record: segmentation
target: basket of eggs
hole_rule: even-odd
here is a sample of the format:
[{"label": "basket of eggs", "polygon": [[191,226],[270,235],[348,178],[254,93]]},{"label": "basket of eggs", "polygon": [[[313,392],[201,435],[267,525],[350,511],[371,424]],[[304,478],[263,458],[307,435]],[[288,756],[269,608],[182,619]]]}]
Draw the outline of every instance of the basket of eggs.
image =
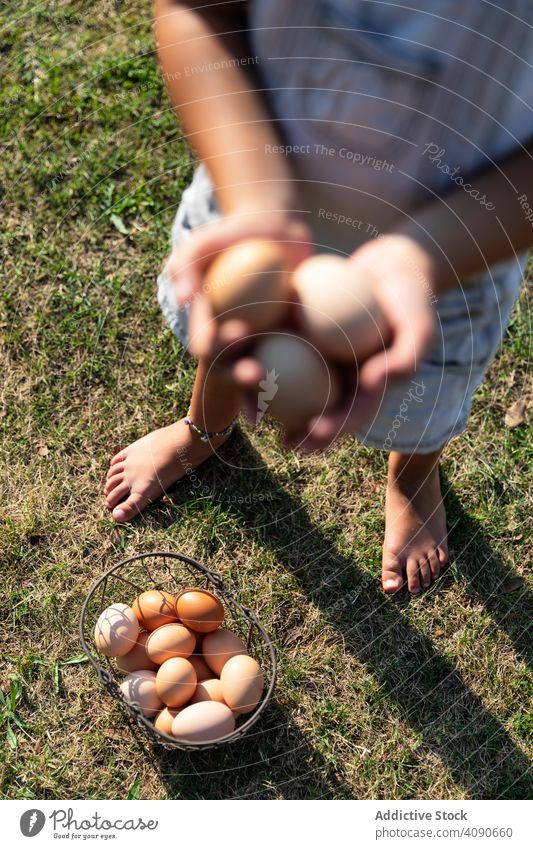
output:
[{"label": "basket of eggs", "polygon": [[271,640],[256,615],[228,592],[221,576],[191,558],[179,553],[153,552],[127,558],[111,568],[92,587],[83,604],[80,621],[81,645],[104,686],[152,741],[166,748],[190,751],[220,747],[243,737],[258,720],[271,698],[275,683],[276,661]]}]

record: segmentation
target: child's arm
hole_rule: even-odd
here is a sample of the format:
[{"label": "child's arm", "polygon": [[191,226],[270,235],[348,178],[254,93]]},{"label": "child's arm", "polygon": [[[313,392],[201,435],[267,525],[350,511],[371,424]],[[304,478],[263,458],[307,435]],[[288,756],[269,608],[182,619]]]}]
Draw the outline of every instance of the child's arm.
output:
[{"label": "child's arm", "polygon": [[[217,201],[224,215],[220,221],[199,229],[169,260],[167,268],[175,280],[178,301],[183,305],[193,298],[190,329],[191,349],[198,357],[211,352],[215,345],[215,324],[211,321],[208,304],[200,295],[203,272],[216,253],[245,238],[260,237],[278,239],[287,245],[290,260],[294,265],[310,253],[309,229],[298,218],[298,204],[287,157],[278,152],[280,141],[260,89],[256,90],[253,70],[256,57],[250,56],[246,38],[246,22],[242,4],[201,0],[191,3],[168,0],[154,0],[155,34],[162,71],[172,102],[181,120],[187,139],[209,171],[214,183]],[[246,334],[245,328],[235,328],[235,337]]]},{"label": "child's arm", "polygon": [[533,246],[533,142],[523,149],[472,180],[465,180],[463,185],[425,205],[412,216],[399,223],[393,232],[411,239],[429,255],[434,267],[433,275],[436,293],[457,286],[474,274]]},{"label": "child's arm", "polygon": [[207,165],[214,181],[218,203],[224,214],[250,210],[292,208],[293,189],[286,157],[271,152],[281,143],[260,92],[256,91],[253,73],[255,57],[250,56],[246,38],[246,23],[241,3],[213,2],[176,2],[172,0],[154,0],[156,42],[164,79],[172,102],[181,119],[188,140],[195,150],[199,159]]}]

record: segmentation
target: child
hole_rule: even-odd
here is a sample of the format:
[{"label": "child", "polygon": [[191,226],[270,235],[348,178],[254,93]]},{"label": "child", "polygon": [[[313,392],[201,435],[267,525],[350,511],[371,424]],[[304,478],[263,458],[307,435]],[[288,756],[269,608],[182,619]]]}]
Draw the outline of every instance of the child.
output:
[{"label": "child", "polygon": [[[212,455],[229,436],[240,405],[241,389],[229,375],[209,365],[222,343],[244,336],[247,328],[233,321],[221,340],[201,291],[202,273],[219,250],[248,237],[277,239],[288,248],[293,265],[316,250],[340,252],[368,276],[393,333],[387,348],[360,366],[357,396],[309,425],[309,433],[301,435],[305,450],[326,447],[340,432],[354,433],[367,444],[389,452],[383,568],[383,590],[395,593],[405,582],[412,594],[429,586],[447,562],[446,522],[437,465],[445,443],[465,428],[473,394],[496,351],[522,279],[526,249],[533,243],[532,216],[533,73],[525,58],[533,56],[533,29],[524,19],[529,3],[519,1],[466,3],[462,0],[411,0],[410,5],[372,0],[253,0],[241,3],[184,3],[155,0],[155,33],[164,78],[188,139],[202,162],[183,198],[174,224],[171,255],[159,279],[159,301],[174,332],[200,359],[188,416],[143,437],[113,457],[104,494],[115,521],[128,522],[188,471]],[[241,360],[240,381],[255,380],[254,364]]]}]

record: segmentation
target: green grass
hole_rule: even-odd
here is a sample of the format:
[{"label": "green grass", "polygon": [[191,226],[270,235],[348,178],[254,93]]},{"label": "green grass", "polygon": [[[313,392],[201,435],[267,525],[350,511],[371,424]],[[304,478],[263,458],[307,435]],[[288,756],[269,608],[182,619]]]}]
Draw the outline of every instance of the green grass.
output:
[{"label": "green grass", "polygon": [[[525,295],[515,310],[502,350],[477,396],[467,433],[448,447],[442,464],[454,562],[432,591],[410,603],[383,598],[379,585],[385,457],[347,440],[323,457],[300,459],[282,451],[274,427],[241,433],[224,449],[223,462],[208,462],[198,474],[204,491],[182,486],[173,500],[166,498],[131,527],[115,528],[101,504],[102,481],[112,451],[185,410],[195,370],[162,322],[153,293],[156,274],[167,249],[173,213],[194,166],[161,86],[153,51],[148,4],[125,2],[112,14],[109,2],[21,4],[2,24],[3,100],[0,106],[0,190],[2,199],[0,317],[2,369],[0,519],[2,590],[0,727],[4,742],[0,792],[4,798],[525,798],[531,795],[531,639],[527,629],[531,619],[528,475],[532,437],[526,426],[505,428],[505,409],[527,391],[530,315]],[[221,753],[157,756],[145,749],[81,656],[76,627],[83,598],[98,574],[124,555],[155,548],[182,551],[225,573],[233,589],[259,614],[275,640],[280,676],[273,705],[255,734]]]}]

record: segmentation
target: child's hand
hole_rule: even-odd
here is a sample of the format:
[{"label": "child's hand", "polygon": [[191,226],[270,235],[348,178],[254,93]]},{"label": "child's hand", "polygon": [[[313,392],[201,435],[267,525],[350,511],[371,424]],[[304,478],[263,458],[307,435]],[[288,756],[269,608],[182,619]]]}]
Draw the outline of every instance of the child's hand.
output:
[{"label": "child's hand", "polygon": [[415,371],[418,362],[424,355],[436,331],[436,320],[433,305],[436,301],[434,290],[434,273],[431,258],[412,238],[391,234],[366,243],[354,253],[351,259],[372,282],[376,298],[392,332],[389,346],[366,360],[354,376],[354,392],[337,409],[310,422],[308,435],[290,440],[292,445],[298,444],[305,451],[324,449],[342,433],[351,433],[369,421],[378,409],[389,382],[406,378]]},{"label": "child's hand", "polygon": [[202,282],[205,271],[218,253],[243,240],[253,238],[267,238],[282,243],[287,251],[290,268],[294,267],[312,253],[311,233],[307,225],[293,217],[288,212],[268,211],[262,210],[241,212],[226,216],[218,221],[195,230],[187,242],[171,254],[167,261],[167,270],[174,279],[177,303],[182,306],[191,305],[189,324],[189,343],[191,352],[198,357],[212,357],[228,346],[247,336],[252,331],[243,321],[229,321],[219,326],[214,319],[208,299],[202,291]]}]

